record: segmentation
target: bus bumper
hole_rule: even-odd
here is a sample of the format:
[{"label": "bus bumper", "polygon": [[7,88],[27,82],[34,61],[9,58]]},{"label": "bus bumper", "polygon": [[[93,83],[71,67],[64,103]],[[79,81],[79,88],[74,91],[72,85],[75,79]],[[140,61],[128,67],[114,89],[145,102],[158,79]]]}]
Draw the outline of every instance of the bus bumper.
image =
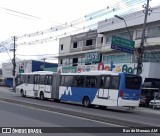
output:
[{"label": "bus bumper", "polygon": [[118,99],[118,105],[117,106],[131,107],[138,107],[140,102],[140,100],[128,100],[122,99],[120,96]]}]

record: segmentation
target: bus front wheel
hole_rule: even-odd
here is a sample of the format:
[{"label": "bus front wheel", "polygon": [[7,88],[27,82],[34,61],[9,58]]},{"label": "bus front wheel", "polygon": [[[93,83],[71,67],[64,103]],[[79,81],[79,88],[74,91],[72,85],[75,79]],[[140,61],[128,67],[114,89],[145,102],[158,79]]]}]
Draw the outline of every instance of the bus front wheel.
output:
[{"label": "bus front wheel", "polygon": [[85,107],[90,107],[90,101],[89,97],[85,96],[83,99],[83,102],[82,102]]},{"label": "bus front wheel", "polygon": [[25,97],[24,91],[22,89],[21,91],[21,96],[24,97]]}]

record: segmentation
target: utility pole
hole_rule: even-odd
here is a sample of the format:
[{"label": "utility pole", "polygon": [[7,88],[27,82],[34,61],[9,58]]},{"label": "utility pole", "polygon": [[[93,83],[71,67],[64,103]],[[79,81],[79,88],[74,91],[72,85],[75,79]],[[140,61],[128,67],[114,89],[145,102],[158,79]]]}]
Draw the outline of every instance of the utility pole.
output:
[{"label": "utility pole", "polygon": [[43,68],[45,68],[45,60],[48,58],[44,58],[40,60],[43,60],[44,64],[43,62]]},{"label": "utility pole", "polygon": [[142,72],[142,66],[143,68],[142,60],[144,53],[144,45],[145,35],[146,25],[147,19],[149,8],[149,1],[151,0],[147,0],[147,5],[143,8],[145,8],[144,12],[145,12],[144,24],[143,25],[142,34],[140,46],[138,49],[138,54],[137,69],[137,75],[140,75]]},{"label": "utility pole", "polygon": [[13,66],[13,74],[12,72],[13,76],[13,92],[16,92],[15,87],[15,76],[16,70],[15,72],[16,68],[16,64],[15,55],[16,48],[15,50],[16,45],[15,47],[16,42],[15,44],[16,39],[15,35],[13,38],[14,42],[13,47],[13,58],[12,62]]}]

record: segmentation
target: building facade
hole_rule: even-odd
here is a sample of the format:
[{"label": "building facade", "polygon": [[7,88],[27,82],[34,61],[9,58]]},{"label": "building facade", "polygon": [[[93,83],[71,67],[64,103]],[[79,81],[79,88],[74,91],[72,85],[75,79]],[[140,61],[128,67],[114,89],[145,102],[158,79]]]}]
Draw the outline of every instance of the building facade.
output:
[{"label": "building facade", "polygon": [[[142,31],[144,20],[144,15],[143,11],[139,11],[128,15],[123,16],[129,28],[129,32],[128,32],[124,21],[114,17],[110,19],[102,21],[98,23],[98,29],[91,31],[70,36],[60,39],[59,44],[60,48],[58,59],[58,72],[78,72],[96,70],[109,70],[117,72],[126,72],[136,74],[137,68],[136,70],[137,64],[137,53],[136,49],[140,46]],[[160,64],[160,21],[158,13],[160,13],[160,7],[154,7],[152,13],[148,16],[145,35],[146,38],[144,46],[145,51],[144,52],[143,62],[142,75],[143,79],[150,78],[160,79]],[[128,39],[130,39],[130,34],[133,41],[135,41],[135,50],[133,54],[112,49],[111,48],[112,35]]]},{"label": "building facade", "polygon": [[[49,67],[53,67],[57,68],[58,64],[54,63],[42,62],[43,61],[29,60],[26,60],[22,61],[17,61],[16,64],[16,75],[20,73],[27,73],[37,71],[43,71],[44,67],[51,68]],[[8,87],[12,87],[13,83],[13,65],[10,61],[9,63],[3,63],[2,66],[2,77],[6,80],[6,84]]]}]

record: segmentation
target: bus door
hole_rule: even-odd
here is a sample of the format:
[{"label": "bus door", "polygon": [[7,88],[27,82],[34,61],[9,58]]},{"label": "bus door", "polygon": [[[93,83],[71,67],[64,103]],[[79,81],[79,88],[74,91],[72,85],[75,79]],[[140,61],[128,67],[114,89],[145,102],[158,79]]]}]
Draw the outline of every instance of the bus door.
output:
[{"label": "bus door", "polygon": [[35,75],[34,78],[34,91],[35,97],[38,97],[39,85],[40,80],[40,76],[39,75]]},{"label": "bus door", "polygon": [[100,79],[100,86],[99,90],[98,95],[99,98],[108,99],[109,99],[109,90],[110,80],[110,76],[101,76]]},{"label": "bus door", "polygon": [[52,75],[46,75],[45,80],[45,92],[47,93],[51,93],[52,87]]}]

